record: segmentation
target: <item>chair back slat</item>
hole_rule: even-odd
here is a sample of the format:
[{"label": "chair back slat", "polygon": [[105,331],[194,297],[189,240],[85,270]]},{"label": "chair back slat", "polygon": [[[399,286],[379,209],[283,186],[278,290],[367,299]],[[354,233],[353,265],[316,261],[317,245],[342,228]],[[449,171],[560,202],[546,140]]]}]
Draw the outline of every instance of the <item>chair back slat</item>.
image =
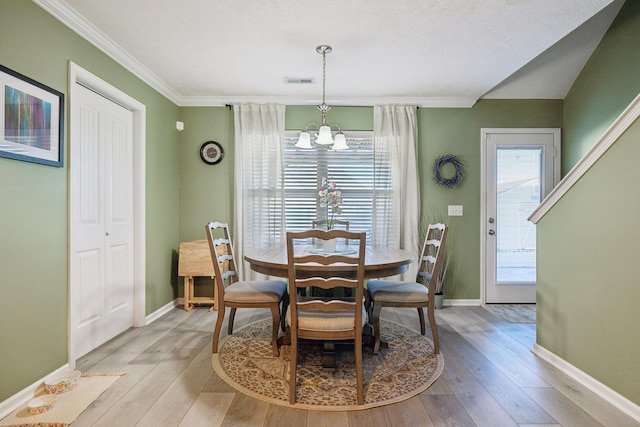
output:
[{"label": "chair back slat", "polygon": [[312,277],[310,278],[302,278],[298,280],[296,284],[298,288],[309,287],[316,287],[324,289],[332,289],[337,287],[354,288],[358,287],[358,281],[355,279],[350,279],[338,277],[334,278]]},{"label": "chair back slat", "polygon": [[306,301],[304,300],[298,301],[298,308],[308,310],[315,310],[324,312],[339,311],[353,310],[354,301],[347,301],[332,299],[317,298],[312,300]]},{"label": "chair back slat", "polygon": [[[340,220],[336,219],[332,221],[334,229],[336,227],[344,230],[349,231],[350,223],[348,220]],[[327,225],[328,220],[312,220],[312,229],[325,229]],[[346,239],[343,244],[347,245],[350,243]]]}]

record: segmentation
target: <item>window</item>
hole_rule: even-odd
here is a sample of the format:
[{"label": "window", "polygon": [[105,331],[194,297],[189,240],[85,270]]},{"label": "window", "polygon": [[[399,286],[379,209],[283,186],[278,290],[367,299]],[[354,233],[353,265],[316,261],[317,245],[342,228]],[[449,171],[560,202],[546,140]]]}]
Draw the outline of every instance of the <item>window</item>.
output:
[{"label": "window", "polygon": [[343,196],[342,212],[336,219],[350,221],[350,231],[367,231],[367,238],[370,242],[373,220],[373,207],[374,193],[377,198],[376,203],[379,207],[382,199],[389,199],[388,193],[382,190],[390,185],[390,169],[388,165],[377,165],[374,157],[373,132],[350,132],[347,136],[348,151],[334,151],[324,146],[316,147],[312,150],[296,149],[297,132],[287,132],[285,136],[284,151],[284,179],[286,228],[290,231],[299,231],[311,228],[313,219],[326,219],[327,215],[326,208],[321,208],[318,204],[318,190],[323,176],[335,181]]}]

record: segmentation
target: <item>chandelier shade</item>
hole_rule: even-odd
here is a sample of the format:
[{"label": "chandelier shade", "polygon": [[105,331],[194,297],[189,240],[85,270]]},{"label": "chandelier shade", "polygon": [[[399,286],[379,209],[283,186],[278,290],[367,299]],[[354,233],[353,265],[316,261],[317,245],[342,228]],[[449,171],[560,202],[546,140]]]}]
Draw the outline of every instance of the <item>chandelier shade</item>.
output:
[{"label": "chandelier shade", "polygon": [[311,137],[309,132],[303,131],[305,132],[301,132],[298,141],[295,145],[296,148],[307,149],[311,149],[313,148],[311,144]]},{"label": "chandelier shade", "polygon": [[335,135],[335,142],[333,146],[333,150],[345,150],[349,149],[349,148],[346,142],[346,137],[344,133],[340,132]]},{"label": "chandelier shade", "polygon": [[[311,142],[311,135],[308,130],[310,126],[315,126],[318,130],[316,138],[314,142],[317,145],[327,146],[331,145],[333,150],[345,150],[349,149],[347,144],[345,135],[341,132],[340,127],[336,124],[327,124],[326,119],[326,113],[332,108],[325,103],[326,81],[326,55],[332,51],[332,47],[327,45],[321,45],[316,47],[316,51],[322,55],[323,59],[323,77],[322,100],[322,104],[317,107],[320,111],[322,120],[320,127],[315,123],[308,123],[304,131],[300,133],[298,141],[295,145],[296,148],[306,149],[310,149],[314,148]],[[334,137],[331,130],[335,125],[337,132]]]}]

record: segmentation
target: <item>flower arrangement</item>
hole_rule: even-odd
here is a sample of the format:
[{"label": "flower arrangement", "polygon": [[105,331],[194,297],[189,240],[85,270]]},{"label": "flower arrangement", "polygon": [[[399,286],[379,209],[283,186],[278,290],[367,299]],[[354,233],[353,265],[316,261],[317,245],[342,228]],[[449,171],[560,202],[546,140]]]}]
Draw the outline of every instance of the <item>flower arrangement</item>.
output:
[{"label": "flower arrangement", "polygon": [[318,192],[319,198],[319,207],[327,207],[327,230],[333,229],[335,222],[335,215],[339,215],[342,211],[340,206],[343,202],[343,199],[341,195],[341,191],[336,187],[336,183],[324,176],[321,181],[321,185]]}]

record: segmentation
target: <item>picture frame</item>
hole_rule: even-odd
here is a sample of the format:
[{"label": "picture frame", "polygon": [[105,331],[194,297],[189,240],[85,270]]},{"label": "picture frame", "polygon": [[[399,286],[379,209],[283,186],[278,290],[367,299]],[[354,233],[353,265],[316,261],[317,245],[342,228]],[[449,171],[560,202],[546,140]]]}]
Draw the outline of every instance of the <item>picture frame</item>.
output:
[{"label": "picture frame", "polygon": [[63,122],[64,114],[64,94],[4,66],[0,65],[0,157],[8,158],[57,167],[63,167],[64,153]]}]

